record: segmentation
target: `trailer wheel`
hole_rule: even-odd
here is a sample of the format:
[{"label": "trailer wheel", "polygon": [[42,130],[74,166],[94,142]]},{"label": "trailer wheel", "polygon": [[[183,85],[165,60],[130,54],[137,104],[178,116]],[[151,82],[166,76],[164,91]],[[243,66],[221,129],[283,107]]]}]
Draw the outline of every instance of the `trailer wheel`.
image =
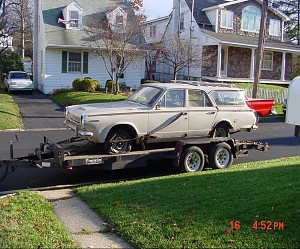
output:
[{"label": "trailer wheel", "polygon": [[199,147],[195,146],[194,146],[187,148],[182,154],[179,166],[181,172],[187,172],[187,173],[191,172],[195,172],[200,171],[203,169],[205,161],[205,159],[204,155],[202,151]]},{"label": "trailer wheel", "polygon": [[231,166],[233,161],[233,156],[230,145],[224,142],[216,144],[214,147],[211,148],[211,149],[208,156],[208,160],[210,167],[211,167],[215,169],[223,169],[227,168]]},{"label": "trailer wheel", "polygon": [[[131,137],[130,133],[123,129],[115,129],[110,132],[109,133],[106,139],[106,141],[104,145],[105,149],[105,152],[108,154],[120,154],[130,152],[132,145],[132,141],[130,141],[132,137]],[[111,141],[115,141],[116,142],[111,142]]]}]

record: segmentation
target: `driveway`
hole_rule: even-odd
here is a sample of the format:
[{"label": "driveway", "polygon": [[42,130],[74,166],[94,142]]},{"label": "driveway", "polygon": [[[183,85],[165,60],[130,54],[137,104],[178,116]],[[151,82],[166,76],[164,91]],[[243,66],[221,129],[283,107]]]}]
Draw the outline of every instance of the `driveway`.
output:
[{"label": "driveway", "polygon": [[59,129],[66,128],[63,123],[64,119],[64,107],[59,105],[51,99],[49,95],[46,95],[38,91],[33,91],[32,95],[31,93],[14,93],[11,95],[19,107],[23,122],[23,129],[28,130]]}]

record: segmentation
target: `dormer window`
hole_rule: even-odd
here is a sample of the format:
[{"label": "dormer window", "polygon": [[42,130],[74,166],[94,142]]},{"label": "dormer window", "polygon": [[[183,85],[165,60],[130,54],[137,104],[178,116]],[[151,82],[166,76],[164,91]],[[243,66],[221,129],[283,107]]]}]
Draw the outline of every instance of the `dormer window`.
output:
[{"label": "dormer window", "polygon": [[224,10],[221,10],[221,28],[233,29],[233,12]]},{"label": "dormer window", "polygon": [[77,11],[70,11],[70,27],[73,28],[78,28],[79,26],[79,12]]},{"label": "dormer window", "polygon": [[119,29],[123,29],[124,27],[124,19],[123,15],[117,15],[116,18],[116,28]]},{"label": "dormer window", "polygon": [[62,10],[63,15],[63,19],[60,18],[57,22],[65,24],[66,29],[80,29],[82,26],[82,9],[80,5],[76,2],[74,1]]},{"label": "dormer window", "polygon": [[150,37],[152,38],[156,38],[156,31],[157,27],[155,26],[150,26]]}]

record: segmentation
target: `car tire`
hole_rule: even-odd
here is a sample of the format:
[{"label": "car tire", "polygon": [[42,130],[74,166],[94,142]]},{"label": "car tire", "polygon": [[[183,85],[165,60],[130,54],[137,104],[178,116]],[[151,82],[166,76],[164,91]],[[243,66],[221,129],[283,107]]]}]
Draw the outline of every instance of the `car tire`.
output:
[{"label": "car tire", "polygon": [[184,151],[181,156],[179,166],[180,171],[186,173],[190,173],[195,172],[202,171],[203,167],[204,167],[205,159],[204,155],[202,151],[199,147],[195,146],[191,146]]},{"label": "car tire", "polygon": [[[123,129],[112,129],[114,130],[110,131],[106,139],[106,141],[104,145],[105,149],[105,152],[108,154],[118,154],[127,153],[131,151],[132,145],[132,138],[130,134],[130,133]],[[117,141],[119,140],[123,142],[109,142],[112,141]]]},{"label": "car tire", "polygon": [[232,164],[233,160],[233,156],[231,148],[227,143],[223,142],[214,145],[209,152],[208,158],[209,166],[215,169],[224,169],[229,168]]},{"label": "car tire", "polygon": [[228,137],[230,136],[229,131],[228,125],[224,124],[218,124],[215,128],[213,132],[213,137]]}]

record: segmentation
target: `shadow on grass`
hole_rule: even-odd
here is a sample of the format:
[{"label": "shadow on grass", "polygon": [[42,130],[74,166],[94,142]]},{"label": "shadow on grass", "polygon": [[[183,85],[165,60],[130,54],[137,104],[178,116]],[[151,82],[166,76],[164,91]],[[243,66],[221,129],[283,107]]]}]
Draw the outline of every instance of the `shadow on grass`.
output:
[{"label": "shadow on grass", "polygon": [[[138,247],[181,247],[185,246],[192,247],[240,247],[254,248],[265,247],[285,247],[298,248],[300,244],[298,236],[300,232],[299,219],[299,177],[300,169],[299,164],[282,166],[277,162],[277,166],[259,168],[255,167],[222,171],[208,171],[197,174],[185,174],[114,184],[97,185],[78,189],[79,196],[101,214]],[[284,223],[285,231],[279,231],[272,227],[270,231],[260,231],[253,228],[254,222],[263,220]],[[229,234],[225,233],[225,229],[230,226],[230,221],[239,221],[241,225],[240,229]],[[235,242],[227,244],[227,240]],[[150,228],[147,224],[151,224]]]}]

